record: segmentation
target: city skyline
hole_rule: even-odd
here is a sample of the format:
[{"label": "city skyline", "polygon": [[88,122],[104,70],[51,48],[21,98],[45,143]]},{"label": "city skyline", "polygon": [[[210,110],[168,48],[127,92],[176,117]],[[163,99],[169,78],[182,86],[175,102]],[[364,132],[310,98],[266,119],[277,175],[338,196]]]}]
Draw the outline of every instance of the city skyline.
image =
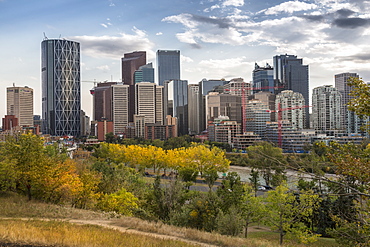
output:
[{"label": "city skyline", "polygon": [[[87,2],[58,1],[48,2],[41,0],[36,2],[0,0],[0,31],[4,34],[0,38],[3,50],[0,71],[0,94],[5,96],[6,88],[14,83],[18,86],[28,86],[35,89],[34,102],[35,114],[41,115],[41,89],[40,42],[46,37],[52,39],[60,37],[79,42],[81,46],[81,81],[82,108],[91,117],[92,98],[88,91],[93,87],[93,81],[121,81],[120,61],[124,53],[143,50],[147,52],[147,61],[155,63],[155,52],[162,49],[181,50],[181,80],[188,80],[190,84],[197,83],[203,79],[229,79],[241,77],[247,82],[251,81],[255,61],[263,67],[266,63],[272,64],[273,56],[288,53],[303,59],[305,64],[309,65],[310,91],[317,86],[334,84],[334,75],[347,72],[357,73],[366,81],[370,79],[368,46],[367,42],[370,31],[369,11],[370,3],[358,0],[293,1],[271,0],[264,1],[222,0],[183,2],[179,1],[167,2],[159,2],[143,1],[132,3],[117,0],[101,1],[94,0]],[[6,112],[6,104],[4,96],[0,104],[0,114],[4,116]]]}]

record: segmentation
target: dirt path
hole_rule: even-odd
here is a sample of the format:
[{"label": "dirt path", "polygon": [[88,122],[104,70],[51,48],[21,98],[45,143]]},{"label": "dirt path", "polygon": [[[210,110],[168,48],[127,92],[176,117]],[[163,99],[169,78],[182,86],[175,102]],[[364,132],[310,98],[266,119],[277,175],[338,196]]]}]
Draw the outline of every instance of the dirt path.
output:
[{"label": "dirt path", "polygon": [[65,220],[71,223],[79,224],[83,224],[96,225],[108,228],[117,230],[124,233],[133,234],[137,234],[167,240],[175,240],[184,242],[200,246],[207,247],[218,247],[215,245],[207,244],[196,241],[190,240],[183,238],[174,236],[166,235],[155,233],[145,232],[125,227],[114,225],[114,222],[113,222],[109,220],[77,220],[71,219],[73,220]]},{"label": "dirt path", "polygon": [[[123,233],[132,234],[142,235],[150,237],[157,238],[165,240],[173,240],[180,241],[203,247],[217,247],[217,245],[213,245],[204,243],[197,241],[179,237],[175,236],[161,234],[141,231],[127,227],[117,226],[114,220],[100,220],[68,219],[56,219],[34,218],[20,218],[2,217],[0,219],[5,220],[35,220],[52,221],[54,220],[59,221],[63,221],[75,224],[86,225],[95,225],[100,226],[111,229],[117,230]],[[0,247],[5,246],[20,246],[18,245],[2,245],[0,242]],[[23,245],[26,246],[32,246],[30,245]]]}]

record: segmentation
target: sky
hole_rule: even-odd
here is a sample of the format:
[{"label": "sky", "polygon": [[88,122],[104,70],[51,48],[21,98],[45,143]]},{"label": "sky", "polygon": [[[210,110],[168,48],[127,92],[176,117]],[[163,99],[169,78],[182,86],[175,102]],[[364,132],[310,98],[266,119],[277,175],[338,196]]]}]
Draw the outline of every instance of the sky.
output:
[{"label": "sky", "polygon": [[334,85],[334,74],[349,72],[356,72],[366,81],[370,81],[370,0],[299,0],[295,1],[271,0],[127,0],[0,0],[0,118],[6,114],[6,87],[15,86],[28,86],[34,89],[34,114],[41,115],[41,70],[40,65],[41,43],[45,38],[52,39],[63,38],[79,42],[81,46],[81,82],[82,108],[90,117],[92,110],[92,97],[89,93],[95,82],[121,81],[121,71],[120,62],[125,52],[147,51],[147,61],[155,63],[155,53],[158,49],[181,50],[181,79],[196,83],[203,79],[230,79],[240,77],[249,83],[255,63],[264,66],[268,63],[272,65],[273,56],[283,54],[295,55],[303,59],[303,63],[309,65],[310,93],[314,87],[325,85]]}]

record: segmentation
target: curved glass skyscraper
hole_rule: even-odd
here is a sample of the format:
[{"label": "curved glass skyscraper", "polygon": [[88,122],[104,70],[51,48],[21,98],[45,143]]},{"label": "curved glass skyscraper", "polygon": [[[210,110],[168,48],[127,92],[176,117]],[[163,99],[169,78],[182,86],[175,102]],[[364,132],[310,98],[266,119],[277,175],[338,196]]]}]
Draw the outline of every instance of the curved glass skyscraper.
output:
[{"label": "curved glass skyscraper", "polygon": [[62,39],[47,39],[41,42],[42,51],[41,55],[42,77],[42,107],[43,129],[43,133],[58,136],[80,136],[80,112],[81,108],[80,83],[80,44],[76,42]]}]

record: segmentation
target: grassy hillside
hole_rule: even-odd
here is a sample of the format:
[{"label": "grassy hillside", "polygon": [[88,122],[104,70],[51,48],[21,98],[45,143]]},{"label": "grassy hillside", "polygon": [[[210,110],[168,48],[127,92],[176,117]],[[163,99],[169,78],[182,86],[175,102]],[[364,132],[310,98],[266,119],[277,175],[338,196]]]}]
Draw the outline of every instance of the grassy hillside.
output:
[{"label": "grassy hillside", "polygon": [[[203,232],[198,230],[176,227],[163,224],[159,222],[150,222],[131,217],[119,217],[115,214],[103,213],[37,202],[38,201],[29,201],[24,197],[13,194],[0,194],[0,243],[14,243],[31,244],[35,246],[142,246],[199,246],[202,242],[204,246],[226,246],[271,247],[278,246],[278,234],[260,231],[251,232],[249,239],[224,236],[219,234]],[[312,246],[337,246],[333,240],[329,239],[321,239]],[[285,246],[301,246],[294,243],[290,243],[287,241]],[[184,240],[189,242],[178,241]]]}]

